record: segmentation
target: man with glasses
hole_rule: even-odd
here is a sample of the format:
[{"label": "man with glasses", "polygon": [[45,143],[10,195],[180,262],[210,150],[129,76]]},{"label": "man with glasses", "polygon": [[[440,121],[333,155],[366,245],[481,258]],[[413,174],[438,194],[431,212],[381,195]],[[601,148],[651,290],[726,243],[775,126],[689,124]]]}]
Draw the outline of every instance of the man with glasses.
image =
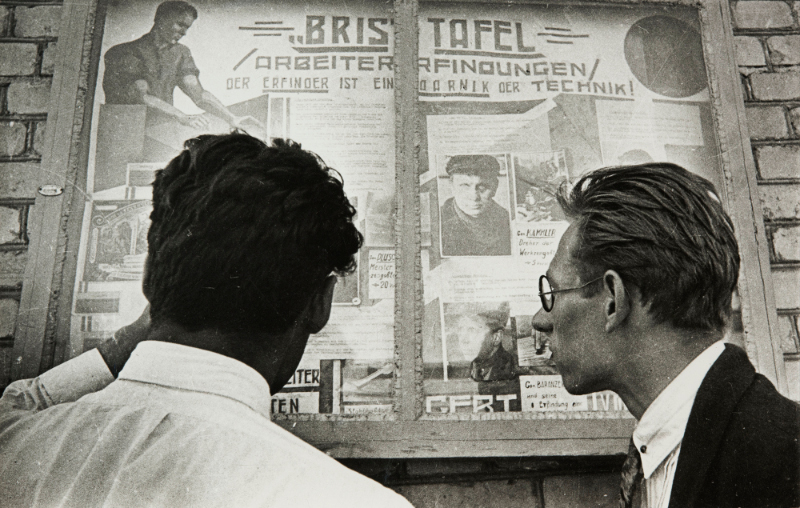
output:
[{"label": "man with glasses", "polygon": [[743,349],[724,341],[730,322],[732,294],[738,285],[739,255],[732,222],[723,209],[712,183],[673,164],[650,163],[633,166],[606,168],[583,176],[570,191],[562,188],[557,198],[571,222],[539,287],[542,308],[533,318],[533,327],[546,335],[566,389],[574,395],[610,390],[618,394],[638,422],[623,470],[620,506],[675,507],[700,506],[800,506],[800,405],[780,395],[769,381],[755,371]]}]

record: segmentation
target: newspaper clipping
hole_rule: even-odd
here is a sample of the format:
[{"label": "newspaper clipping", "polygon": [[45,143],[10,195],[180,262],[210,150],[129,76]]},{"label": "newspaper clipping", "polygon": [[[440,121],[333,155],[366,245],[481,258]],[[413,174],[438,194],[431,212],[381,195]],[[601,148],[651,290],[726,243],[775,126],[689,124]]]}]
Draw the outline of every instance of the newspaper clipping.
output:
[{"label": "newspaper clipping", "polygon": [[620,399],[611,392],[574,396],[565,391],[544,337],[531,328],[531,318],[540,309],[537,280],[547,268],[568,225],[555,197],[557,190],[597,167],[653,161],[673,161],[714,181],[718,181],[706,74],[696,12],[680,8],[621,8],[582,6],[507,6],[423,4],[419,18],[419,97],[425,135],[420,177],[422,248],[425,307],[423,335],[424,418],[471,419],[526,417],[630,418]]},{"label": "newspaper clipping", "polygon": [[93,113],[88,186],[71,327],[71,353],[73,357],[111,335],[116,329],[135,320],[147,304],[140,287],[146,255],[152,181],[156,172],[181,151],[184,140],[203,134],[242,129],[262,139],[291,138],[317,154],[343,175],[346,193],[357,209],[357,226],[366,237],[356,273],[337,283],[332,319],[323,332],[311,338],[303,360],[290,384],[273,399],[273,413],[361,414],[392,413],[391,382],[393,374],[394,264],[394,47],[391,14],[387,5],[373,2],[287,2],[248,0],[227,2],[195,1],[198,17],[173,30],[154,22],[158,0],[109,1],[105,20]]}]

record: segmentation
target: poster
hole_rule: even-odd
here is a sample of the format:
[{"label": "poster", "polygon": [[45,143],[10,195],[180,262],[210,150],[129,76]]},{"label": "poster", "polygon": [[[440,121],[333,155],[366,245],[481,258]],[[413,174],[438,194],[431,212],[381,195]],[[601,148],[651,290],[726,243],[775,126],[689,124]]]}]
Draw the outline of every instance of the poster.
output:
[{"label": "poster", "polygon": [[617,396],[609,392],[575,396],[565,392],[545,336],[532,329],[531,319],[539,310],[538,279],[546,270],[569,223],[555,200],[558,189],[573,183],[588,171],[605,166],[661,161],[674,162],[720,185],[705,67],[696,11],[677,7],[616,8],[580,5],[450,5],[428,3],[421,5],[419,19],[419,105],[424,131],[420,181],[424,299],[423,346],[424,418],[514,418],[508,413],[522,413],[524,417],[627,418],[631,416]]},{"label": "poster", "polygon": [[346,194],[357,210],[356,227],[366,236],[355,273],[337,281],[331,323],[311,341],[294,380],[273,401],[273,413],[364,414],[392,412],[391,383],[394,371],[394,218],[395,178],[393,30],[389,5],[372,2],[289,2],[246,0],[221,3],[208,0],[192,1],[198,15],[177,28],[166,28],[153,21],[160,2],[155,0],[111,1],[107,5],[92,118],[87,193],[71,322],[70,354],[74,356],[92,347],[138,317],[147,304],[140,288],[146,255],[152,181],[156,172],[181,151],[184,140],[206,133],[224,133],[236,127],[262,139],[291,138],[318,155],[342,175]]}]

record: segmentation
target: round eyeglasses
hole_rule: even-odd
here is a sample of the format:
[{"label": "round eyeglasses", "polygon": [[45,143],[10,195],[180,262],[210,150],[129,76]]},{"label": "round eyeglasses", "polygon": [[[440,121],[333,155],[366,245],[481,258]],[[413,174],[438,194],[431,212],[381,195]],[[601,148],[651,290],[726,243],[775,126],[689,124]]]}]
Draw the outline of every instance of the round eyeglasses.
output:
[{"label": "round eyeglasses", "polygon": [[546,312],[550,312],[553,309],[555,293],[559,293],[572,291],[582,289],[602,279],[602,276],[592,280],[581,286],[571,288],[554,290],[551,286],[549,280],[546,275],[542,275],[539,279],[539,296],[541,301],[542,307]]}]

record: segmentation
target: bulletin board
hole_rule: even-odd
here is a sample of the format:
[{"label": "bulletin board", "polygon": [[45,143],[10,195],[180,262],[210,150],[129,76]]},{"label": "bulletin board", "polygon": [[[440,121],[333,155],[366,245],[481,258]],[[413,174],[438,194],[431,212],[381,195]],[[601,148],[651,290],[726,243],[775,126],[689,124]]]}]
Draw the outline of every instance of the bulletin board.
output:
[{"label": "bulletin board", "polygon": [[[732,44],[728,6],[723,0],[688,2],[447,2],[200,0],[192,2],[198,14],[184,35],[171,42],[169,64],[141,59],[132,73],[129,56],[147,54],[158,0],[67,2],[59,45],[62,57],[54,79],[45,163],[50,169],[48,183],[66,190],[61,196],[37,198],[31,236],[36,239],[23,291],[20,335],[15,343],[15,377],[30,376],[93,347],[139,315],[146,304],[141,289],[153,174],[181,150],[183,140],[207,132],[225,132],[235,125],[263,139],[291,137],[342,173],[346,192],[357,210],[356,225],[365,237],[356,272],[338,283],[330,325],[312,339],[294,377],[283,391],[273,396],[273,420],[335,457],[445,457],[598,455],[624,453],[634,421],[620,399],[610,391],[574,397],[565,391],[545,339],[530,327],[539,306],[538,283],[568,225],[555,200],[555,190],[597,167],[653,161],[672,161],[714,182],[734,220],[742,254],[741,281],[728,340],[744,347],[760,371],[786,390],[773,297],[755,183]],[[152,93],[166,106],[129,99],[132,83],[149,71],[161,89]],[[168,81],[178,68],[190,68],[200,86],[216,100],[212,108],[192,98],[191,86]],[[458,173],[458,165],[485,165],[493,175],[489,182],[471,182]]]}]

